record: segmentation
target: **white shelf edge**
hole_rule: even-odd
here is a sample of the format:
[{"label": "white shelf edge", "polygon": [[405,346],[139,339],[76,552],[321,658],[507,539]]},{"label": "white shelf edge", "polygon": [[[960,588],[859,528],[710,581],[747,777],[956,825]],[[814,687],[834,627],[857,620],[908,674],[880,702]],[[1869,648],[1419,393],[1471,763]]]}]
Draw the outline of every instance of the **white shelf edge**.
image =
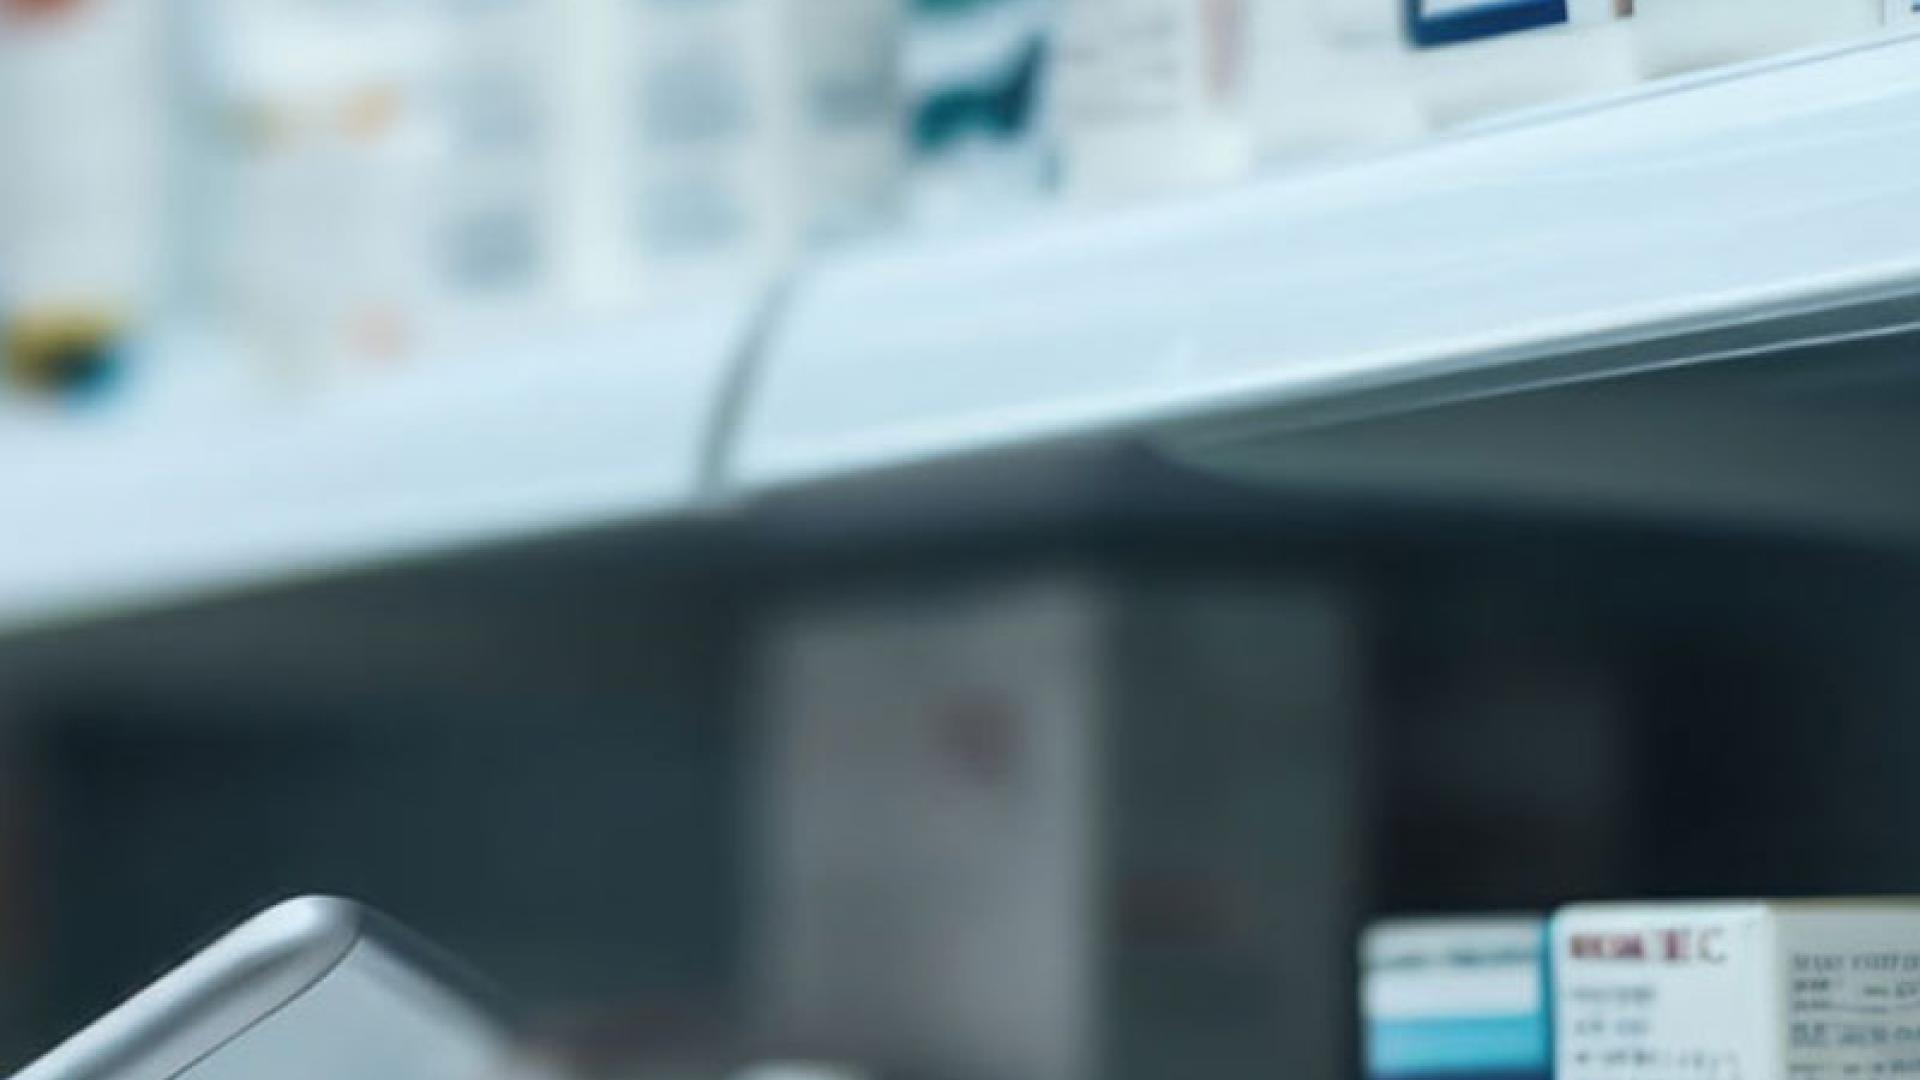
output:
[{"label": "white shelf edge", "polygon": [[1470,131],[1386,158],[1282,178],[1204,200],[1100,217],[1078,214],[1035,233],[940,249],[887,251],[827,261],[801,280],[770,353],[727,480],[745,493],[952,455],[1314,401],[1463,370],[1508,368],[1523,383],[1530,361],[1610,344],[1648,340],[1920,288],[1920,78],[1920,35],[1903,34],[1705,76],[1649,84],[1638,91]]},{"label": "white shelf edge", "polygon": [[759,314],[759,301],[742,299],[688,313],[599,320],[541,336],[531,354],[465,364],[439,363],[343,393],[211,421],[119,423],[111,416],[0,437],[0,633],[29,631],[168,606],[204,597],[573,529],[700,512],[705,502],[703,463],[717,404]]}]

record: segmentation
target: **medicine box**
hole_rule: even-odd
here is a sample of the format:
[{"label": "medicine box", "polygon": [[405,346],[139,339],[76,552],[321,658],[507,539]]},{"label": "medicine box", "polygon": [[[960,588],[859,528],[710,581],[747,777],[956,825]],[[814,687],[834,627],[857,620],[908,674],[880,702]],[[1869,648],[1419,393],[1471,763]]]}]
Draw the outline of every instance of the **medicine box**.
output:
[{"label": "medicine box", "polygon": [[1559,1080],[1874,1080],[1920,1074],[1920,902],[1897,900],[1589,905],[1565,909],[1554,918],[1552,963],[1556,1018],[1556,1067]]},{"label": "medicine box", "polygon": [[1375,924],[1363,935],[1360,955],[1361,1015],[1367,1080],[1544,1080],[1552,1074],[1551,1018],[1547,981],[1547,920],[1537,915],[1399,919]]},{"label": "medicine box", "polygon": [[1357,643],[1354,599],[1335,584],[1224,573],[1202,577],[1040,570],[973,582],[926,582],[796,602],[765,627],[759,651],[756,890],[758,1013],[780,1045],[827,1046],[941,1075],[1080,1080],[1206,1075],[1322,1077],[1344,1071],[1347,1002],[1325,989],[1346,982],[1361,855],[1356,808]]},{"label": "medicine box", "polygon": [[1406,0],[1409,35],[1417,46],[1429,47],[1478,40],[1514,32],[1557,26],[1594,24],[1633,14],[1635,0]]}]

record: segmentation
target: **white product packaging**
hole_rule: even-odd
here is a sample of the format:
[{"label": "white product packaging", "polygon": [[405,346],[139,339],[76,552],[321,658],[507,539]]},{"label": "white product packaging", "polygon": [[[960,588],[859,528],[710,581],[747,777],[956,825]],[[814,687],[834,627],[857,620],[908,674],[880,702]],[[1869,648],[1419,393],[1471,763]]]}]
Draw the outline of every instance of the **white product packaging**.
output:
[{"label": "white product packaging", "polygon": [[1249,108],[1251,0],[1059,0],[1058,58],[1053,81],[1063,184],[1070,197],[1099,201],[1120,200],[1224,183],[1242,178],[1250,171],[1255,143]]},{"label": "white product packaging", "polygon": [[898,15],[892,0],[572,0],[568,84],[569,293],[592,306],[673,303],[754,287],[784,270],[810,240],[868,233],[892,216],[900,184],[903,139],[896,70]]},{"label": "white product packaging", "polygon": [[1920,3],[1915,0],[1884,0],[1884,17],[1887,25],[1897,27],[1920,22]]},{"label": "white product packaging", "polygon": [[1179,1076],[1200,1061],[1233,1075],[1331,1076],[1344,1058],[1343,1004],[1324,988],[1346,977],[1359,852],[1353,741],[1357,634],[1338,588],[1234,578],[1144,583],[1063,572],[975,584],[946,583],[793,607],[761,639],[758,794],[756,1000],[772,1037],[798,1045],[840,1047],[929,1075],[1025,1077],[1040,1080]]},{"label": "white product packaging", "polygon": [[594,137],[568,125],[573,12],[538,0],[204,0],[204,193],[196,210],[212,240],[204,257],[211,313],[231,341],[308,382],[349,380],[420,359],[461,359],[527,335],[564,306],[570,218],[578,191],[566,184],[571,136]]},{"label": "white product packaging", "polygon": [[1369,926],[1360,944],[1361,1014],[1366,1076],[1374,1080],[1410,1080],[1473,1077],[1485,1080],[1545,1080],[1552,1075],[1552,1013],[1547,984],[1547,920],[1539,915],[1392,919]]},{"label": "white product packaging", "polygon": [[793,81],[800,111],[795,181],[800,191],[802,225],[809,243],[829,245],[868,236],[896,224],[903,213],[906,159],[906,110],[901,71],[904,15],[901,0],[786,0],[786,37],[793,52]]},{"label": "white product packaging", "polygon": [[404,361],[420,350],[438,273],[439,190],[448,159],[449,135],[437,94],[448,42],[438,6],[427,0],[378,0],[344,7],[319,0],[207,0],[206,170],[203,215],[211,250],[204,256],[216,324],[273,370],[307,382],[330,382]]},{"label": "white product packaging", "polygon": [[1310,161],[1413,140],[1426,131],[1428,122],[1415,88],[1411,62],[1403,43],[1405,13],[1395,0],[1261,0],[1251,7],[1249,72],[1251,121],[1256,157],[1262,165]]},{"label": "white product packaging", "polygon": [[1622,90],[1640,81],[1639,66],[1630,19],[1617,19],[1608,11],[1564,25],[1507,34],[1475,42],[1421,49],[1414,56],[1416,78],[1429,121],[1436,127],[1454,126],[1532,108]]},{"label": "white product packaging", "polygon": [[73,0],[65,3],[0,3],[0,268],[6,291],[0,302],[0,323],[68,317],[118,326],[146,323],[168,299],[175,159],[172,154],[176,125],[171,6],[149,0]]},{"label": "white product packaging", "polygon": [[908,217],[915,226],[939,230],[1014,218],[1038,208],[1054,193],[1055,149],[1048,110],[1057,0],[905,0],[908,12],[903,34],[901,73],[908,161]]},{"label": "white product packaging", "polygon": [[591,303],[671,303],[765,278],[787,260],[798,245],[802,225],[792,166],[796,109],[788,94],[780,4],[775,0],[600,0],[588,47],[608,51],[603,75],[585,91],[606,101],[587,105],[589,115],[604,108],[604,126],[586,135],[580,144],[590,155],[579,162],[587,182],[604,181],[603,199],[583,205],[583,245],[591,254],[578,291]]},{"label": "white product packaging", "polygon": [[433,200],[436,303],[443,308],[441,337],[449,347],[519,323],[558,300],[560,245],[561,88],[558,72],[565,61],[563,31],[552,4],[541,0],[446,0],[443,57],[435,79],[438,110],[446,141]]},{"label": "white product packaging", "polygon": [[1635,33],[1642,71],[1650,78],[1683,73],[1871,35],[1883,25],[1886,0],[1636,0]]},{"label": "white product packaging", "polygon": [[1912,1076],[1920,1068],[1920,902],[1906,900],[1581,905],[1565,909],[1554,917],[1552,961],[1556,1009],[1556,1077],[1560,1080],[1858,1080]]}]

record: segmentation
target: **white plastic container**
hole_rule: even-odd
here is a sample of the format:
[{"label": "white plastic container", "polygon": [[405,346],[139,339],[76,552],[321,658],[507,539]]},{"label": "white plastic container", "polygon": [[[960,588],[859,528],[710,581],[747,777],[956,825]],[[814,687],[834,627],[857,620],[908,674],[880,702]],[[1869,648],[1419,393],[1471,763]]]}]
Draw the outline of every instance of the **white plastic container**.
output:
[{"label": "white plastic container", "polygon": [[1554,919],[1552,960],[1556,1008],[1556,1077],[1560,1080],[1830,1080],[1911,1075],[1920,1068],[1920,1026],[1912,1018],[1920,1003],[1920,902],[1905,900],[1586,905],[1564,909]]},{"label": "white plastic container", "polygon": [[1898,27],[1911,24],[1920,23],[1920,3],[1915,0],[1884,0],[1884,17],[1889,26]]},{"label": "white plastic container", "polygon": [[1071,198],[1108,201],[1221,184],[1245,177],[1253,161],[1255,141],[1249,108],[1249,0],[1060,0],[1058,60],[1054,84],[1064,186]]},{"label": "white plastic container", "polygon": [[437,199],[451,140],[437,96],[448,40],[436,6],[426,0],[389,0],[343,8],[317,0],[209,0],[204,121],[207,188],[203,204],[211,307],[216,325],[273,369],[306,383],[335,381],[385,369],[420,352],[441,266],[436,248],[442,203]]},{"label": "white plastic container", "polygon": [[[62,5],[0,5],[0,264],[6,287],[0,323],[39,338],[41,329],[117,337],[160,317],[173,285],[170,240],[175,179],[174,139],[177,133],[170,43],[171,6],[146,0],[82,0]],[[9,367],[32,360],[9,356]]]},{"label": "white plastic container", "polygon": [[1636,0],[1635,33],[1643,72],[1650,77],[1673,75],[1871,35],[1885,23],[1888,3],[1901,4],[1907,0]]}]

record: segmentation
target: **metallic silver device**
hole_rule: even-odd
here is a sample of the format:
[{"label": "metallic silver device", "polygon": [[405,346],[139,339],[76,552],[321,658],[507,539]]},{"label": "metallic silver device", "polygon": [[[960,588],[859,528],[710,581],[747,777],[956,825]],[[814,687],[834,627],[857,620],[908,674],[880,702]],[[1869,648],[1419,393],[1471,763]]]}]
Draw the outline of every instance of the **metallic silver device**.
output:
[{"label": "metallic silver device", "polygon": [[349,900],[305,898],[284,902],[251,919],[15,1075],[13,1080],[366,1080],[492,1080],[514,1074],[516,1048],[500,1012],[437,955],[387,919]]}]

